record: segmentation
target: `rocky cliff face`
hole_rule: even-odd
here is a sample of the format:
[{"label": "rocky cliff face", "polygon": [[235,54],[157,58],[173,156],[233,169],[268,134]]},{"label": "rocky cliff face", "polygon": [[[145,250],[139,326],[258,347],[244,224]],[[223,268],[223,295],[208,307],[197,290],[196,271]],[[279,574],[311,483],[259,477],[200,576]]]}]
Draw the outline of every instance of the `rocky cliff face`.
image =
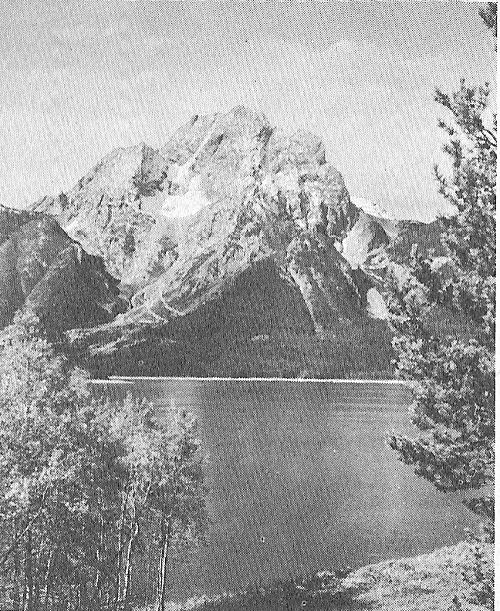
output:
[{"label": "rocky cliff face", "polygon": [[[384,217],[383,212],[365,200],[352,202],[340,173],[326,159],[324,146],[316,136],[302,131],[289,135],[272,126],[264,116],[239,106],[227,113],[193,117],[158,151],[144,144],[111,152],[68,192],[36,202],[32,210],[55,216],[65,232],[93,256],[102,258],[109,273],[119,279],[121,290],[130,298],[130,308],[102,328],[72,333],[73,342],[83,351],[105,354],[139,346],[146,352],[143,328],[162,329],[153,341],[165,341],[166,350],[192,354],[189,372],[205,359],[219,358],[211,349],[226,350],[232,339],[224,334],[230,327],[237,340],[236,353],[258,354],[253,361],[275,362],[277,351],[286,359],[282,345],[308,351],[315,341],[332,343],[331,350],[343,353],[354,342],[369,343],[383,332],[369,320],[386,315],[378,289],[390,264],[388,254],[403,226]],[[171,363],[158,373],[180,372],[163,351],[162,362]],[[357,359],[340,356],[346,370]],[[301,363],[299,372],[310,369],[308,362]],[[227,369],[213,371],[210,367],[204,370],[223,375]],[[207,333],[204,326],[209,319],[211,327]],[[135,352],[129,361],[137,364]]]},{"label": "rocky cliff face", "polygon": [[0,286],[4,287],[0,300],[0,328],[11,322],[14,314],[19,309],[28,310],[36,314],[52,328],[63,330],[79,326],[86,327],[110,321],[127,307],[124,299],[120,297],[116,280],[110,276],[99,258],[89,255],[61,229],[56,220],[46,215],[15,211],[0,206]]},{"label": "rocky cliff face", "polygon": [[336,249],[358,220],[359,211],[352,203],[341,176],[325,159],[324,147],[319,139],[305,132],[288,136],[271,126],[265,117],[238,106],[229,113],[192,118],[188,124],[178,130],[159,152],[144,145],[113,151],[67,193],[38,202],[33,209],[50,213],[58,219],[64,229],[88,251],[103,258],[110,273],[117,275],[131,296],[132,308],[126,319],[142,322],[165,320],[191,312],[219,292],[226,283],[261,259],[272,258],[284,280],[296,286],[301,292],[315,326],[319,330],[340,319],[348,310],[352,316],[362,306],[364,299],[348,264]]}]

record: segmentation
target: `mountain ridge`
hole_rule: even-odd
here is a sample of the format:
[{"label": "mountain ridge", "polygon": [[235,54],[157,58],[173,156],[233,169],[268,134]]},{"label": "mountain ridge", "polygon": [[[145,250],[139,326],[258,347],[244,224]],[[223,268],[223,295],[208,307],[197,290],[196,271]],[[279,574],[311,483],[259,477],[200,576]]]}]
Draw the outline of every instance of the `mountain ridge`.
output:
[{"label": "mountain ridge", "polygon": [[[149,315],[169,320],[172,313],[190,311],[199,305],[199,300],[220,290],[226,281],[260,259],[270,256],[280,259],[283,271],[305,293],[316,292],[316,300],[321,301],[315,282],[298,262],[305,250],[323,249],[329,255],[331,267],[339,267],[339,282],[353,286],[348,270],[332,245],[354,221],[357,209],[352,205],[340,174],[326,163],[323,146],[318,138],[302,133],[287,137],[271,127],[264,117],[240,107],[224,115],[195,117],[175,134],[160,153],[144,145],[113,151],[68,193],[53,200],[43,200],[33,208],[54,214],[69,234],[80,241],[89,252],[103,257],[110,271],[132,292],[132,303],[138,310],[146,304]],[[321,260],[314,263],[321,268]]]},{"label": "mountain ridge", "polygon": [[[365,200],[352,200],[340,173],[327,160],[323,144],[317,136],[301,131],[289,135],[270,124],[264,115],[239,106],[226,113],[196,115],[174,133],[168,142],[157,150],[145,144],[112,150],[67,192],[35,202],[30,211],[55,217],[65,232],[91,256],[99,258],[129,304],[127,310],[95,327],[69,333],[81,354],[110,354],[124,350],[129,336],[131,348],[143,344],[144,329],[171,328],[164,333],[165,349],[180,341],[175,329],[188,328],[181,350],[199,354],[199,346],[186,347],[203,336],[204,352],[212,354],[209,336],[185,321],[202,321],[197,313],[221,306],[226,312],[220,320],[233,320],[230,299],[240,304],[242,329],[246,328],[244,299],[248,299],[258,332],[241,335],[235,322],[234,333],[240,342],[234,351],[253,353],[256,345],[267,343],[252,337],[275,337],[267,316],[258,305],[271,300],[269,307],[279,312],[278,302],[270,296],[275,293],[290,302],[289,319],[295,323],[287,329],[279,345],[299,345],[344,342],[341,351],[372,328],[381,333],[376,318],[386,317],[381,294],[386,273],[404,265],[403,259],[394,266],[388,253],[408,227],[417,235],[416,224],[406,224],[382,217],[383,210]],[[254,288],[250,292],[238,279],[244,276]],[[218,341],[218,350],[224,350],[224,341]],[[312,369],[307,363],[300,363],[303,370]],[[213,337],[219,333],[214,321]]]}]

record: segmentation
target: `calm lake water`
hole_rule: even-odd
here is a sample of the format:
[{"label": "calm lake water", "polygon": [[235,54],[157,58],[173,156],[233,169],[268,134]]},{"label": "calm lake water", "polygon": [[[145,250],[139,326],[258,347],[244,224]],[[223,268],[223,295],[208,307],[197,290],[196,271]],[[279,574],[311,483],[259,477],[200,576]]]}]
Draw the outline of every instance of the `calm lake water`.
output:
[{"label": "calm lake water", "polygon": [[213,522],[208,545],[194,567],[181,567],[175,571],[175,594],[183,597],[198,591],[211,593],[240,588],[250,582],[263,581],[347,566],[356,567],[386,559],[425,552],[464,539],[464,528],[475,526],[470,514],[462,505],[458,496],[439,493],[428,483],[415,476],[410,468],[400,463],[384,441],[384,434],[391,429],[409,432],[408,391],[400,385],[367,383],[228,381],[184,380],[135,380],[133,384],[96,386],[96,390],[121,397],[128,392],[148,399],[157,405],[159,413],[173,402],[194,412],[199,418],[204,451],[208,453],[207,478],[211,490],[209,505]]}]

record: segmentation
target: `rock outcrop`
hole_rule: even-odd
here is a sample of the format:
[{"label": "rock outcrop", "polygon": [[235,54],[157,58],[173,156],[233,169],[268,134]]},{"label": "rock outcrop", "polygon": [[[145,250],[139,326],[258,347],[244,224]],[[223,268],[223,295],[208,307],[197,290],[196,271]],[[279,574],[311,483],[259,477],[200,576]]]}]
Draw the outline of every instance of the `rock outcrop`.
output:
[{"label": "rock outcrop", "polygon": [[59,331],[79,327],[87,327],[110,321],[120,312],[127,308],[126,300],[120,296],[117,281],[107,272],[101,259],[86,253],[80,244],[71,239],[61,228],[55,219],[47,215],[21,212],[0,206],[0,286],[4,287],[0,300],[0,328],[10,323],[17,310],[32,311],[50,327]]},{"label": "rock outcrop", "polygon": [[[131,300],[128,310],[95,329],[70,334],[80,351],[97,355],[132,349],[130,362],[144,361],[135,352],[145,353],[143,338],[154,328],[168,350],[177,341],[177,352],[193,355],[188,368],[191,372],[196,362],[215,358],[211,347],[224,350],[229,340],[222,341],[220,323],[229,324],[238,338],[235,351],[250,354],[267,345],[267,362],[272,361],[272,346],[279,334],[280,358],[286,359],[284,345],[292,352],[318,342],[330,342],[332,350],[344,351],[355,342],[369,342],[382,330],[369,321],[386,315],[379,289],[389,266],[389,252],[403,226],[384,217],[383,211],[366,200],[352,201],[340,173],[327,161],[322,140],[304,131],[289,135],[271,125],[263,115],[239,106],[227,113],[193,117],[157,151],[144,144],[111,152],[68,192],[36,202],[32,210],[55,216],[65,232],[93,256],[102,258],[109,274],[119,279],[121,291]],[[260,306],[282,312],[272,294],[287,301],[284,327]],[[358,357],[339,357],[344,373]],[[163,353],[164,373],[177,369]],[[301,361],[300,371],[310,371],[310,364]],[[206,334],[204,317],[213,325]],[[229,310],[238,303],[237,317]],[[200,356],[200,341],[205,347]]]},{"label": "rock outcrop", "polygon": [[193,118],[158,152],[144,145],[116,150],[105,158],[70,191],[52,199],[46,198],[35,205],[34,210],[49,212],[58,219],[62,227],[88,251],[103,258],[110,273],[118,276],[131,297],[132,308],[126,318],[139,322],[166,320],[191,312],[219,292],[226,283],[260,260],[271,257],[285,280],[299,287],[316,328],[321,329],[341,318],[347,309],[351,314],[363,307],[363,299],[349,266],[336,249],[360,216],[358,209],[353,205],[339,172],[326,162],[324,147],[319,139],[305,132],[288,136],[270,126],[266,118],[240,106],[228,113]]}]

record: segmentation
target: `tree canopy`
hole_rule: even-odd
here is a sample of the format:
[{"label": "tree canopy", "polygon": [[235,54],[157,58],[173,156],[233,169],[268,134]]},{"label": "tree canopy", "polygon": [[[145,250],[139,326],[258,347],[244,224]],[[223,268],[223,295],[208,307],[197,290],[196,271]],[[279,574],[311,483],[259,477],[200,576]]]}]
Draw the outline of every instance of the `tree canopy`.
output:
[{"label": "tree canopy", "polygon": [[[488,83],[480,87],[470,87],[462,80],[458,91],[451,94],[436,90],[436,100],[448,113],[450,119],[438,122],[450,139],[444,148],[451,162],[451,175],[447,176],[435,167],[440,192],[452,205],[456,213],[441,218],[442,239],[447,255],[446,263],[439,267],[434,260],[414,250],[409,278],[400,286],[394,281],[390,302],[391,322],[397,334],[394,344],[397,353],[396,370],[399,377],[408,380],[413,391],[413,422],[422,432],[416,439],[394,433],[389,442],[404,461],[413,466],[417,474],[431,481],[441,491],[479,489],[492,482],[494,461],[494,407],[495,283],[496,131],[496,116],[489,108],[490,89]],[[480,499],[469,501],[469,506],[483,515],[493,517],[493,499],[487,494]],[[440,328],[438,322],[445,311],[454,323]],[[490,28],[496,7],[488,6],[485,22]]]},{"label": "tree canopy", "polygon": [[[475,564],[465,578],[467,595],[454,600],[455,609],[464,609],[463,604],[479,605],[472,608],[494,609],[493,568],[482,546],[493,539],[494,502],[493,491],[495,448],[495,335],[497,117],[491,108],[489,83],[474,88],[462,80],[458,91],[448,94],[436,89],[435,98],[449,117],[438,122],[448,139],[444,149],[450,162],[450,173],[434,168],[440,194],[452,205],[454,212],[439,219],[446,259],[426,255],[414,249],[408,277],[401,283],[393,278],[389,304],[392,325],[395,330],[396,374],[408,382],[413,392],[412,421],[421,432],[415,438],[393,432],[388,442],[403,461],[413,467],[416,474],[430,481],[440,491],[481,490],[481,495],[463,501],[471,510],[487,519],[482,538],[471,538],[475,551]],[[496,3],[488,3],[481,7],[479,14],[496,39]]]},{"label": "tree canopy", "polygon": [[190,546],[201,539],[206,527],[205,490],[195,422],[190,415],[172,408],[160,424],[151,405],[128,395],[123,403],[96,397],[90,390],[86,373],[71,366],[65,357],[58,355],[45,337],[37,319],[19,317],[2,334],[0,341],[0,576],[0,603],[9,603],[15,611],[100,610],[126,611],[137,599],[141,562],[157,567],[149,583],[142,587],[150,590],[160,610],[165,609],[169,571],[176,548]]}]

